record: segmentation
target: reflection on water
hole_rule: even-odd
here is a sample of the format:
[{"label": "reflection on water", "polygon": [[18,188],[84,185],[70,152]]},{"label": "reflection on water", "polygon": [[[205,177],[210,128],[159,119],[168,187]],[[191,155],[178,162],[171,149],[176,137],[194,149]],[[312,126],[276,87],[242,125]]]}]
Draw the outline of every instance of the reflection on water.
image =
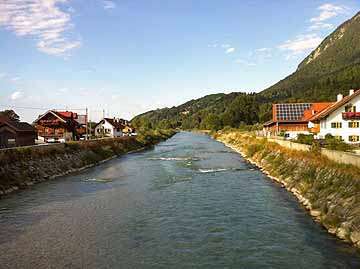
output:
[{"label": "reflection on water", "polygon": [[0,267],[11,268],[215,268],[360,268],[360,255],[356,250],[328,234],[312,220],[291,194],[269,180],[240,156],[221,144],[203,135],[184,132],[146,152],[133,154],[55,181],[48,182],[0,200]]}]

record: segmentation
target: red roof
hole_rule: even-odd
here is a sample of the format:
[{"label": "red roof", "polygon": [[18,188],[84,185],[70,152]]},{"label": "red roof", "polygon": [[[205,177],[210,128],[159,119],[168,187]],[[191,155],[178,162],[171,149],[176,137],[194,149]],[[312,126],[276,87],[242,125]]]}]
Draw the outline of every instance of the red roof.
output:
[{"label": "red roof", "polygon": [[335,110],[348,102],[352,99],[360,94],[360,89],[358,90],[357,90],[351,95],[345,97],[341,100],[332,104],[332,105],[327,108],[319,113],[315,115],[311,118],[311,122],[312,121],[320,120],[326,117]]},{"label": "red roof", "polygon": [[312,107],[309,109],[304,111],[304,115],[302,119],[304,121],[308,121],[316,115],[323,111],[334,104],[334,102],[329,102],[327,103],[312,103]]},{"label": "red roof", "polygon": [[70,118],[76,119],[78,118],[78,114],[70,111],[64,111],[66,112],[58,111],[54,111],[56,114],[65,119],[72,119]]}]

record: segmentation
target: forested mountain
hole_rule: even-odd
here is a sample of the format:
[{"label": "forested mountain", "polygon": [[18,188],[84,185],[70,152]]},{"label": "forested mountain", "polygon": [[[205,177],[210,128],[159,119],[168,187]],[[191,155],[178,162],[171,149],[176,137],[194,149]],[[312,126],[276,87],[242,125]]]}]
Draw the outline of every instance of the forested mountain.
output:
[{"label": "forested mountain", "polygon": [[135,126],[158,127],[164,128],[169,127],[180,127],[186,129],[198,128],[207,129],[219,129],[226,126],[237,127],[241,124],[252,124],[269,120],[272,114],[271,108],[273,102],[306,102],[333,101],[336,95],[341,92],[346,95],[350,88],[360,89],[360,12],[351,19],[342,24],[330,35],[307,57],[301,62],[295,72],[266,90],[256,94],[237,93],[209,95],[199,99],[190,101],[177,107],[159,109],[136,116],[132,121]]},{"label": "forested mountain", "polygon": [[345,94],[351,88],[360,88],[360,12],[351,19],[341,25],[330,35],[307,57],[300,63],[297,70],[292,74],[283,80],[262,92],[260,94],[272,100],[289,101],[325,101],[332,100],[337,93],[341,92]]}]

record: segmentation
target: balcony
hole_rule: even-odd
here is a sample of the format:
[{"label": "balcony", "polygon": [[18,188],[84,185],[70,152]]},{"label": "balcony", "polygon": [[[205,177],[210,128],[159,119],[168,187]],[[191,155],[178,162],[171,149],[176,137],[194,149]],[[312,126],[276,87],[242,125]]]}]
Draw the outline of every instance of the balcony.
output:
[{"label": "balcony", "polygon": [[342,118],[345,120],[355,120],[360,119],[360,112],[343,112],[342,114]]}]

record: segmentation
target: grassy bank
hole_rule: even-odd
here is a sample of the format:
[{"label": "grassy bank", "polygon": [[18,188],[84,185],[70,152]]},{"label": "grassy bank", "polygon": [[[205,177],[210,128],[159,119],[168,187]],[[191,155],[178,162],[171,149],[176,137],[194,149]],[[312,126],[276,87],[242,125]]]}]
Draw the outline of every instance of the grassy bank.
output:
[{"label": "grassy bank", "polygon": [[279,182],[290,191],[296,195],[300,202],[309,210],[310,214],[326,228],[331,233],[348,242],[360,247],[360,169],[354,166],[341,164],[331,161],[319,153],[317,148],[310,152],[290,150],[282,147],[275,143],[269,142],[265,139],[259,139],[237,131],[231,131],[229,132],[220,132],[212,134],[214,138],[225,143],[241,153],[248,159],[260,167],[275,180]]},{"label": "grassy bank", "polygon": [[12,192],[13,191],[33,184],[37,182],[47,180],[92,166],[104,161],[124,154],[132,151],[150,147],[161,141],[165,140],[176,133],[172,130],[149,130],[140,132],[137,137],[124,137],[120,138],[73,142],[68,143],[34,147],[14,148],[0,151],[0,195]]}]

